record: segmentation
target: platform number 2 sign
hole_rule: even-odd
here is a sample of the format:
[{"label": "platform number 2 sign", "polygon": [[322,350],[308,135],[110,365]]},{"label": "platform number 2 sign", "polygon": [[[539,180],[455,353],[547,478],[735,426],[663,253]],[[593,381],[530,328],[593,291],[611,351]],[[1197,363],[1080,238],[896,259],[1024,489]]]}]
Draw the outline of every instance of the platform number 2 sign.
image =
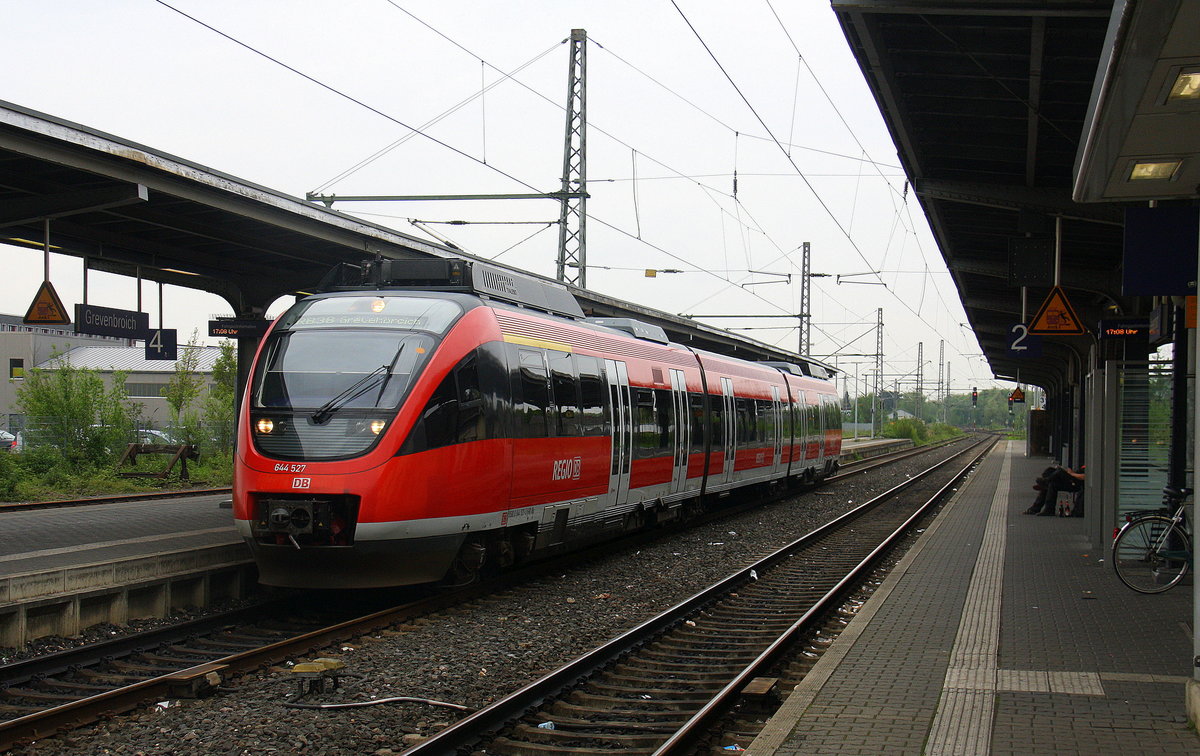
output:
[{"label": "platform number 2 sign", "polygon": [[1040,357],[1042,353],[1042,336],[1030,334],[1028,326],[1020,322],[1010,327],[1011,338],[1009,344],[1009,351],[1012,356],[1021,357]]}]

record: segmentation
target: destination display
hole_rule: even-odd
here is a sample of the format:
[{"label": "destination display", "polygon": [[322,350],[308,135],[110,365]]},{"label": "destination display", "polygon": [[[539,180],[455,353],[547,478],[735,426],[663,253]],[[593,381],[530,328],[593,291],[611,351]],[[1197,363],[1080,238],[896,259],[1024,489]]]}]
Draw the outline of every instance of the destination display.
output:
[{"label": "destination display", "polygon": [[219,319],[208,322],[209,337],[234,339],[243,338],[259,338],[265,333],[270,322],[265,320],[252,320]]},{"label": "destination display", "polygon": [[1105,319],[1100,321],[1097,336],[1101,339],[1117,339],[1148,338],[1150,327],[1148,319],[1125,320],[1113,319]]}]

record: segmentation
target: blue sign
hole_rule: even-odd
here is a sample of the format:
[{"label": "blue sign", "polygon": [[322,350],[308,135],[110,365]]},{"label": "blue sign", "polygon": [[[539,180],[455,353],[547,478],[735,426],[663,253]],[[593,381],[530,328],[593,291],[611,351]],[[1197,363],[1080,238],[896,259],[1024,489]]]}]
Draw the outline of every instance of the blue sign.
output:
[{"label": "blue sign", "polygon": [[147,336],[145,348],[145,360],[166,360],[173,361],[177,360],[177,329],[159,329],[150,332]]},{"label": "blue sign", "polygon": [[1043,348],[1043,336],[1030,334],[1028,328],[1025,324],[1017,323],[1010,328],[1011,338],[1009,344],[1010,355],[1015,357],[1032,358],[1041,357]]},{"label": "blue sign", "polygon": [[75,331],[81,333],[131,339],[144,339],[149,328],[149,314],[142,312],[122,310],[85,304],[75,304]]}]

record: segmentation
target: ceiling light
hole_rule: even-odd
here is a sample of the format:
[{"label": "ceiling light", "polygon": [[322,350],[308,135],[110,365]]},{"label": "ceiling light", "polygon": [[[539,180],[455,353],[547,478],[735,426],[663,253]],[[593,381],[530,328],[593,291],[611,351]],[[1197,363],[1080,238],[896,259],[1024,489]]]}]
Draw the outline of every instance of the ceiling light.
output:
[{"label": "ceiling light", "polygon": [[1200,69],[1180,71],[1168,95],[1168,101],[1186,100],[1193,101],[1200,101]]},{"label": "ceiling light", "polygon": [[1169,180],[1174,178],[1182,163],[1182,159],[1165,161],[1134,161],[1128,179],[1132,181],[1145,180]]},{"label": "ceiling light", "polygon": [[[6,243],[23,245],[39,249],[45,248],[44,242],[15,237],[9,237],[0,241]],[[51,243],[50,248],[56,250],[64,249]]]}]

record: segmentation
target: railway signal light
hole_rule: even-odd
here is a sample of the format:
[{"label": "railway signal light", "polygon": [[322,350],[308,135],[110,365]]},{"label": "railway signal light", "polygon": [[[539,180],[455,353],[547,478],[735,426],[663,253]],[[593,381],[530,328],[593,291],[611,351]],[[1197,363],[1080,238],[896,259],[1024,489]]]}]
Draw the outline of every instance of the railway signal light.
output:
[{"label": "railway signal light", "polygon": [[972,393],[972,407],[977,407],[978,399],[978,392],[977,388],[973,388]]}]

